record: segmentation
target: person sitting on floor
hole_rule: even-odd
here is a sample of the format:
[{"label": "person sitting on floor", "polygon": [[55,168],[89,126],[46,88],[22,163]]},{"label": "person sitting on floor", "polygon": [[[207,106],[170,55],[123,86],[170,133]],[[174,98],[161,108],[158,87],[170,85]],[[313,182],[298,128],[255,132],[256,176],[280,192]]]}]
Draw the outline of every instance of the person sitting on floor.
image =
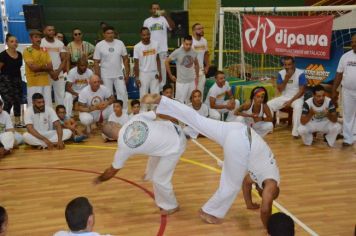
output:
[{"label": "person sitting on floor", "polygon": [[236,117],[233,121],[241,122],[254,129],[259,135],[264,136],[269,133],[273,131],[273,125],[272,121],[273,119],[271,111],[267,105],[268,97],[267,90],[263,87],[256,87],[251,91],[250,100],[241,105],[235,112]]},{"label": "person sitting on floor", "polygon": [[131,101],[131,113],[129,115],[129,119],[130,119],[135,115],[140,113],[140,101],[136,99],[135,99]]},{"label": "person sitting on floor", "polygon": [[64,149],[64,141],[69,139],[72,134],[71,130],[67,129],[62,129],[59,119],[52,107],[46,106],[43,95],[39,93],[35,93],[32,97],[32,106],[28,107],[25,113],[25,123],[27,130],[23,135],[24,140],[27,144],[32,146],[36,146],[42,149],[43,148],[53,149],[54,145],[59,149]]},{"label": "person sitting on floor", "polygon": [[80,142],[84,141],[87,137],[84,133],[84,130],[83,130],[79,127],[77,123],[73,118],[69,118],[66,114],[66,110],[64,105],[57,105],[56,109],[56,113],[62,126],[62,128],[66,128],[71,130],[72,132],[72,137],[73,141],[77,143]]},{"label": "person sitting on floor", "polygon": [[[238,100],[235,100],[228,82],[225,79],[225,74],[221,71],[217,71],[215,78],[215,82],[213,86],[209,89],[205,102],[210,110],[209,111],[209,117],[216,120],[223,120],[223,115],[228,112],[227,121],[233,116],[233,111],[238,108],[240,104]],[[225,96],[228,96],[229,100],[225,100]]]}]

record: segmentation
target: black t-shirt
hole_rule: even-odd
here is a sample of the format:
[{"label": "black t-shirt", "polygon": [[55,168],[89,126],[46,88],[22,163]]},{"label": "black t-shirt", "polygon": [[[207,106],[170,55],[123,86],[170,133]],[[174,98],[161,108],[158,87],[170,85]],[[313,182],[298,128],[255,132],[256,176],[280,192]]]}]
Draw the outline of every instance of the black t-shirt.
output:
[{"label": "black t-shirt", "polygon": [[23,62],[22,58],[22,54],[20,52],[16,52],[18,53],[18,57],[16,59],[12,58],[4,49],[4,51],[0,53],[0,62],[4,64],[2,68],[1,69],[1,73],[2,75],[6,75],[17,78],[21,78],[21,72],[20,68],[21,68]]}]

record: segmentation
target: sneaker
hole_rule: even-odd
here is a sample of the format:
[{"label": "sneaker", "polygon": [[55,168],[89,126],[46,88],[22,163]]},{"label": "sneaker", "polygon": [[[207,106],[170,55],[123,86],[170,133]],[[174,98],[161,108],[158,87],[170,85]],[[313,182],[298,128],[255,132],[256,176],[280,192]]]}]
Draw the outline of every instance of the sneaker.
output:
[{"label": "sneaker", "polygon": [[77,143],[84,141],[87,137],[83,135],[79,135],[81,136],[75,136],[73,139],[74,142]]}]

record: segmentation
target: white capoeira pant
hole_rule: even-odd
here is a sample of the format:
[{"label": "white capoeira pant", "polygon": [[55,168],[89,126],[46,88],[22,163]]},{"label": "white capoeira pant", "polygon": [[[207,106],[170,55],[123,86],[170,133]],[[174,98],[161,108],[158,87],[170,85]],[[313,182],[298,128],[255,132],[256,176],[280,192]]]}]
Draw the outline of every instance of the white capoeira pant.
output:
[{"label": "white capoeira pant", "polygon": [[159,90],[162,91],[163,89],[163,87],[166,83],[166,76],[167,78],[166,74],[167,74],[165,65],[165,61],[167,58],[167,52],[160,52],[159,54],[161,70],[161,75],[162,79],[159,86]]},{"label": "white capoeira pant", "polygon": [[90,126],[92,123],[97,122],[102,118],[104,122],[104,120],[108,120],[109,116],[113,113],[113,106],[111,105],[102,111],[96,110],[97,111],[87,112],[80,112],[79,114],[79,118],[81,123],[86,126]]},{"label": "white capoeira pant", "polygon": [[213,120],[199,115],[196,111],[189,107],[176,101],[166,98],[163,95],[156,111],[159,114],[168,115],[177,119],[188,125],[200,133],[216,142],[222,146],[224,150],[224,160],[219,188],[215,193],[203,207],[203,211],[218,218],[223,218],[231,206],[241,188],[243,180],[247,171],[248,170],[254,181],[261,187],[263,187],[263,181],[267,179],[274,179],[279,185],[279,171],[272,153],[267,145],[257,133],[245,125],[237,122],[225,122]]},{"label": "white capoeira pant", "polygon": [[254,122],[252,118],[240,116],[236,116],[234,120],[231,121],[236,122],[240,122],[248,126],[253,128],[261,137],[263,137],[269,133],[271,133],[273,130],[273,123],[264,121]]},{"label": "white capoeira pant", "polygon": [[[160,84],[158,79],[156,79],[157,72],[140,72],[139,78],[140,78],[141,85],[139,91],[140,89],[140,98],[149,93],[153,93],[158,94],[160,89]],[[147,106],[146,104],[142,104],[141,109],[143,111],[147,111]]]},{"label": "white capoeira pant", "polygon": [[[26,131],[23,135],[24,140],[26,144],[33,146],[41,146],[45,148],[47,147],[47,144],[41,140],[37,138],[31,134],[27,132]],[[38,131],[42,136],[46,137],[49,141],[53,143],[57,143],[58,142],[58,138],[57,131],[55,130],[50,130],[48,131],[41,131],[43,132]],[[71,130],[67,129],[63,129],[62,141],[65,141],[71,138],[72,133]]]},{"label": "white capoeira pant", "polygon": [[343,110],[343,130],[344,142],[349,144],[353,144],[354,140],[354,130],[356,130],[356,91],[352,90],[348,90],[348,89],[344,87],[342,88]]},{"label": "white capoeira pant", "polygon": [[[197,88],[200,92],[201,90],[202,96],[203,94],[204,96],[204,91],[205,87],[206,79],[204,68],[200,68],[199,75],[199,79]],[[202,97],[203,100],[203,96]]]},{"label": "white capoeira pant", "polygon": [[[291,106],[293,109],[293,122],[292,135],[294,136],[298,136],[298,128],[300,124],[300,120],[302,113],[302,109],[304,101],[303,102],[303,97],[300,98],[295,100],[291,105]],[[271,110],[273,112],[271,113],[276,112],[281,109],[283,108],[283,104],[291,99],[291,97],[284,96],[280,96],[269,101],[267,104]]]},{"label": "white capoeira pant", "polygon": [[113,92],[113,87],[115,87],[116,95],[117,99],[123,101],[123,108],[126,109],[128,108],[128,95],[125,81],[123,76],[119,76],[121,77],[113,78],[102,78],[104,86],[109,90],[111,94],[115,94]]},{"label": "white capoeira pant", "polygon": [[38,93],[42,94],[44,98],[46,106],[52,106],[52,105],[51,86],[30,86],[32,87],[27,87],[27,107],[31,107],[32,105],[32,98],[33,94]]},{"label": "white capoeira pant", "polygon": [[65,92],[64,101],[64,105],[66,109],[66,113],[68,117],[72,117],[73,105],[74,99],[77,97],[68,92]]},{"label": "white capoeira pant", "polygon": [[[223,109],[217,109],[209,108],[209,118],[211,118],[217,120],[223,120],[224,117],[222,116],[226,113],[228,113],[228,114],[226,118],[226,121],[230,122],[230,121],[234,120],[234,111],[239,108],[240,104],[240,101],[236,99],[235,100],[235,107],[233,110]],[[225,100],[223,104],[225,105],[227,104],[229,100]]]},{"label": "white capoeira pant", "polygon": [[176,82],[176,88],[175,95],[175,99],[181,102],[186,104],[190,103],[190,98],[192,91],[196,89],[195,80],[192,81],[188,83],[184,83]]},{"label": "white capoeira pant", "polygon": [[4,132],[0,134],[0,142],[3,146],[5,150],[9,150],[13,148],[15,140],[15,136],[13,132],[9,131],[8,132]]},{"label": "white capoeira pant", "polygon": [[58,105],[62,105],[64,104],[65,88],[65,83],[66,83],[64,79],[63,73],[61,72],[57,80],[50,79],[51,83],[52,88],[53,87],[55,102]]},{"label": "white capoeira pant", "polygon": [[327,141],[329,146],[334,146],[337,136],[341,131],[341,129],[342,129],[340,124],[336,122],[335,123],[328,120],[322,121],[317,121],[312,120],[307,123],[308,124],[298,126],[298,133],[300,134],[305,145],[311,145],[313,140],[313,133],[316,132],[320,132],[326,134],[325,138],[326,138]]}]

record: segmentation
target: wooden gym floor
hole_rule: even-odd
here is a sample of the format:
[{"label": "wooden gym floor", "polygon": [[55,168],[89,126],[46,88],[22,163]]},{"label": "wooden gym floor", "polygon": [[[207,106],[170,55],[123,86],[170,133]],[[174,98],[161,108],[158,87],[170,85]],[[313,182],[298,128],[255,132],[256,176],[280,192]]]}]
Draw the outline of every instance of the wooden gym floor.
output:
[{"label": "wooden gym floor", "polygon": [[[114,235],[167,235],[171,236],[188,235],[218,236],[225,235],[266,235],[259,217],[259,211],[246,210],[241,192],[221,225],[208,225],[202,222],[198,216],[198,210],[216,190],[219,179],[219,168],[212,157],[190,140],[174,174],[173,185],[182,210],[168,217],[161,217],[152,197],[152,187],[150,183],[141,181],[147,159],[143,155],[129,159],[124,168],[118,173],[117,178],[97,186],[92,186],[92,179],[111,164],[117,143],[104,143],[98,134],[80,145],[67,143],[65,150],[59,151],[35,150],[25,145],[4,159],[0,160],[0,204],[6,208],[9,214],[9,224],[8,235],[13,236],[35,235],[40,236],[50,235],[59,230],[67,229],[64,214],[65,205],[72,199],[79,196],[87,196],[93,205],[96,218],[95,231],[102,234],[107,233]],[[273,134],[268,135],[266,139],[276,156],[281,174],[281,192],[277,202],[318,235],[352,235],[356,221],[356,175],[356,158],[355,147],[342,148],[340,139],[336,148],[328,148],[322,140],[317,140],[312,147],[303,146],[301,140],[293,140],[287,127],[280,126],[276,128]],[[199,138],[198,142],[215,155],[222,159],[222,149],[216,144],[205,138]],[[297,235],[309,235],[300,225],[296,224]],[[254,196],[255,202],[260,200]]]}]

